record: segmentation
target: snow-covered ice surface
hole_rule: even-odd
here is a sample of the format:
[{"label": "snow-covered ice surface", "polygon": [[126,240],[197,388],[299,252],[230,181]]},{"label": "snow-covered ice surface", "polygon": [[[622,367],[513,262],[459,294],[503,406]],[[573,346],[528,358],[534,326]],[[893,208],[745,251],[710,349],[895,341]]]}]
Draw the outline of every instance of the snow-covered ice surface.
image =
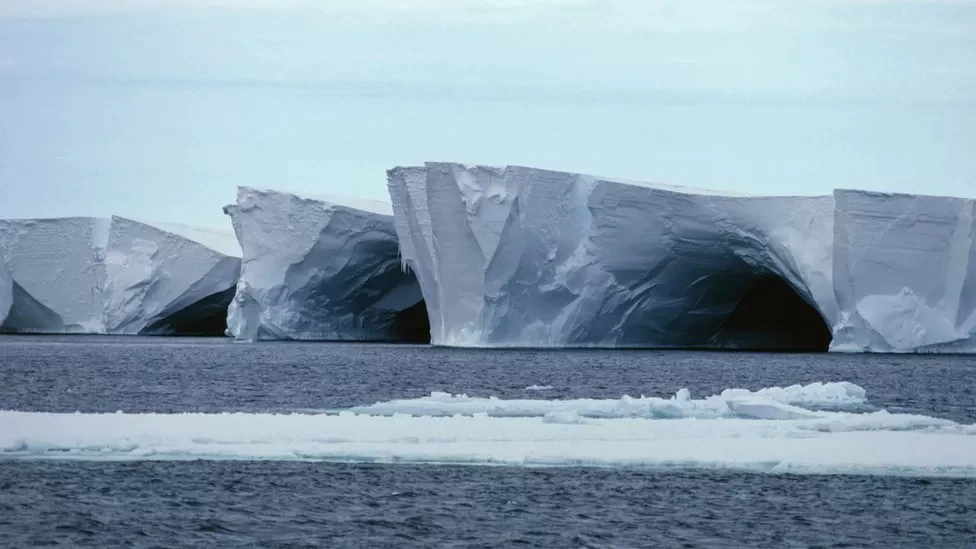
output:
[{"label": "snow-covered ice surface", "polygon": [[606,466],[731,468],[765,472],[846,473],[976,477],[976,428],[922,415],[817,410],[818,405],[862,405],[865,398],[863,389],[847,382],[755,390],[730,389],[698,401],[682,389],[671,399],[570,400],[566,401],[477,399],[439,395],[412,401],[396,401],[326,414],[263,414],[259,413],[187,414],[70,414],[0,411],[0,455],[5,457],[132,460],[169,459],[323,460],[444,463],[543,466]]},{"label": "snow-covered ice surface", "polygon": [[360,201],[338,203],[303,197],[289,193],[240,187],[236,204],[224,208],[232,219],[243,253],[242,271],[234,300],[228,311],[228,334],[241,339],[368,340],[399,340],[399,314],[417,305],[423,300],[416,279],[401,267],[396,236],[388,206]]},{"label": "snow-covered ice surface", "polygon": [[976,351],[976,257],[972,200],[841,191],[818,197],[744,197],[694,189],[609,180],[592,176],[511,166],[493,167],[428,162],[424,167],[394,168],[387,176],[404,263],[417,274],[429,314],[433,344],[453,346],[514,346],[535,347],[606,346],[832,349],[836,351]]},{"label": "snow-covered ice surface", "polygon": [[[0,253],[6,260],[13,282],[13,305],[3,327],[6,331],[49,333],[97,333],[122,334],[191,332],[218,313],[220,317],[239,274],[241,260],[169,231],[121,217],[106,218],[72,218],[0,221]],[[200,233],[215,233],[199,229]]]}]

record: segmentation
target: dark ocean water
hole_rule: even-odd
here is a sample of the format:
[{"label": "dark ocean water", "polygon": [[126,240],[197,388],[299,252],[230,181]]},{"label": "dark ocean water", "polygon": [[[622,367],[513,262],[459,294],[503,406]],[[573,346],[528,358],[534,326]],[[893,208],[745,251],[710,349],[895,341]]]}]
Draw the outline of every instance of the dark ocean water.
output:
[{"label": "dark ocean water", "polygon": [[[0,547],[514,547],[976,547],[976,481],[969,479],[927,479],[881,476],[755,474],[729,471],[556,468],[230,461],[112,462],[0,459]],[[965,423],[976,423],[976,358],[961,356],[876,356],[625,351],[468,351],[405,346],[342,344],[236,344],[224,340],[0,337],[0,410],[72,412],[297,411],[345,407],[398,398],[414,398],[438,391],[508,398],[619,397],[623,394],[668,396],[684,386],[700,397],[732,387],[757,388],[823,381],[850,381],[866,388],[872,407],[942,417]],[[543,397],[524,390],[529,385],[552,385]]]}]

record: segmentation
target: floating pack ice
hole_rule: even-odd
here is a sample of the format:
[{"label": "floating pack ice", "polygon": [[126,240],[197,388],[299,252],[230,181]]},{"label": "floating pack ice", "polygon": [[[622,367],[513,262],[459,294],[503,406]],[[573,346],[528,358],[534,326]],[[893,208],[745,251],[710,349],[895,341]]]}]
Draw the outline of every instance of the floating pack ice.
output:
[{"label": "floating pack ice", "polygon": [[435,417],[484,414],[490,417],[542,417],[548,414],[573,412],[584,418],[693,418],[708,419],[725,418],[792,419],[820,417],[818,412],[800,407],[854,407],[866,404],[866,394],[863,388],[848,382],[814,383],[805,386],[775,387],[765,388],[754,392],[744,389],[728,389],[717,395],[695,400],[687,389],[682,389],[670,398],[624,396],[619,399],[589,399],[549,400],[482,398],[433,391],[429,397],[391,401],[351,408],[350,411],[361,414],[390,416],[399,414],[421,417]]},{"label": "floating pack ice", "polygon": [[[471,400],[440,396],[421,400],[427,407],[410,412],[432,415],[369,415],[346,410],[329,414],[79,414],[0,412],[0,457],[127,460],[176,459],[317,460],[523,465],[534,466],[595,466],[729,468],[766,472],[847,473],[976,477],[976,427],[919,415],[817,411],[775,400],[791,392],[778,389],[745,393],[733,391],[696,401],[682,390],[674,399],[648,400],[633,408],[633,402],[582,400],[564,401],[506,401],[509,405],[469,407],[470,415],[444,415],[457,403]],[[802,393],[805,404],[824,402],[823,393],[815,389]],[[864,394],[850,385],[843,392],[851,402],[860,402]]]}]

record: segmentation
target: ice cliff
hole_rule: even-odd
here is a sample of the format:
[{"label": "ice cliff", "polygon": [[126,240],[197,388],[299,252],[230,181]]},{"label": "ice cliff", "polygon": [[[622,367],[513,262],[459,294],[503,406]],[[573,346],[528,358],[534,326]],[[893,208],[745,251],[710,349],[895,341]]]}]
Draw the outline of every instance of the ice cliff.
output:
[{"label": "ice cliff", "polygon": [[13,282],[1,253],[0,256],[0,326],[3,326],[5,322],[12,305],[13,299]]},{"label": "ice cliff", "polygon": [[[106,218],[71,218],[0,221],[0,251],[10,276],[10,309],[0,327],[7,332],[140,334],[212,334],[221,332],[226,312],[240,269],[239,251],[232,235],[175,225],[155,226],[119,217]],[[4,295],[7,282],[0,273],[0,296]],[[5,298],[0,297],[0,309]]]},{"label": "ice cliff", "polygon": [[942,197],[874,193],[855,191],[836,191],[835,233],[833,263],[835,292],[842,312],[834,329],[833,349],[859,351],[908,351],[912,350],[976,352],[976,241],[973,218],[976,213],[976,200]]},{"label": "ice cliff", "polygon": [[894,351],[931,349],[974,350],[976,261],[973,245],[973,200],[885,195],[851,191],[816,197],[744,197],[686,188],[660,186],[520,167],[492,167],[430,162],[421,168],[395,168],[387,174],[403,261],[418,276],[429,316],[433,344],[464,346],[628,346],[816,349]]},{"label": "ice cliff", "polygon": [[226,207],[243,251],[242,271],[234,299],[228,311],[228,334],[240,339],[360,340],[427,341],[429,336],[420,289],[413,275],[401,268],[396,234],[389,205],[379,202],[302,197],[289,193],[241,187],[235,204]]}]

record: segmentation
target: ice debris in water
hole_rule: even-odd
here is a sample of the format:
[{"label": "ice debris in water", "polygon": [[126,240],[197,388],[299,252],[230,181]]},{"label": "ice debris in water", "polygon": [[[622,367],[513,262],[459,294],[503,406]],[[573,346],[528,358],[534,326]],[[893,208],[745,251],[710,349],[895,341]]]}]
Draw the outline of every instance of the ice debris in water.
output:
[{"label": "ice debris in water", "polygon": [[618,399],[570,399],[562,400],[502,399],[495,397],[472,397],[465,394],[456,395],[435,391],[428,397],[381,402],[352,408],[355,413],[388,416],[396,414],[437,417],[482,413],[492,417],[543,417],[552,412],[574,412],[585,418],[703,418],[748,417],[760,419],[791,419],[799,417],[815,417],[817,412],[802,408],[845,407],[859,406],[866,403],[866,392],[862,387],[848,382],[815,383],[803,386],[773,387],[752,391],[745,389],[726,389],[720,394],[694,400],[687,388],[680,389],[672,398],[622,396]]}]

